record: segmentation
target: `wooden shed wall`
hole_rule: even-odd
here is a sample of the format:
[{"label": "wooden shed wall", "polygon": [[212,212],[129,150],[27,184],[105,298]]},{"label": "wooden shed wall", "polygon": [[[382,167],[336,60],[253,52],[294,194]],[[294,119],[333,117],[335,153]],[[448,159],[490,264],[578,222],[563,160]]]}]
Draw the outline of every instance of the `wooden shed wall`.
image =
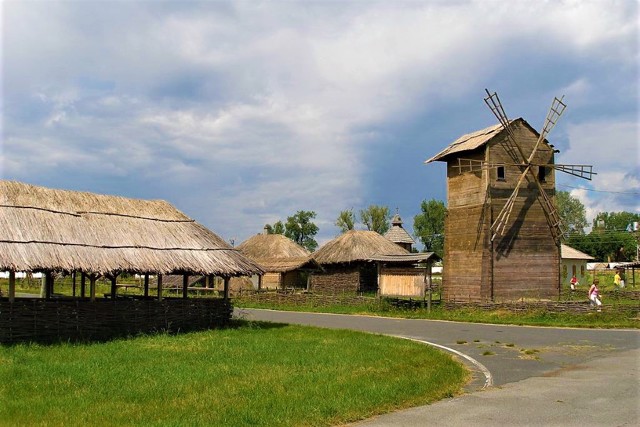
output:
[{"label": "wooden shed wall", "polygon": [[261,289],[277,289],[281,288],[281,273],[275,272],[267,272],[262,276]]},{"label": "wooden shed wall", "polygon": [[395,267],[382,267],[380,271],[379,282],[379,291],[381,296],[397,296],[420,297],[424,297],[426,285],[425,282],[425,270],[412,267],[401,268]]}]

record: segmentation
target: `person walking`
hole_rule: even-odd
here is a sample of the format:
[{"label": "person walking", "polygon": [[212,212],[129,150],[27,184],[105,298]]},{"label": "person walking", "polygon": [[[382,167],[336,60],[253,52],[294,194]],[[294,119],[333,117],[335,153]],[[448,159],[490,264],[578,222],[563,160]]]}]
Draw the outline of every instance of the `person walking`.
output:
[{"label": "person walking", "polygon": [[588,292],[589,299],[591,302],[591,306],[595,305],[597,307],[597,311],[600,312],[602,303],[599,296],[599,290],[597,286],[599,282],[598,279],[594,279],[594,280]]}]

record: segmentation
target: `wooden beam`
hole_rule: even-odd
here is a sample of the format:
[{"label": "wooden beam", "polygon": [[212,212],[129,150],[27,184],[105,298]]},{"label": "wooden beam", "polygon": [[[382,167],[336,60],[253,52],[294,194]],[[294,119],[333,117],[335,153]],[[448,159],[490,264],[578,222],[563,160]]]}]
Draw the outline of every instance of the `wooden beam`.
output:
[{"label": "wooden beam", "polygon": [[15,271],[11,270],[9,272],[9,285],[8,294],[9,302],[14,302],[15,298]]},{"label": "wooden beam", "polygon": [[72,273],[72,296],[75,297],[76,295],[76,273],[74,270]]},{"label": "wooden beam", "polygon": [[183,274],[182,293],[182,298],[185,299],[188,297],[188,292],[189,274],[184,273],[186,274]]},{"label": "wooden beam", "polygon": [[158,301],[161,301],[162,299],[162,274],[157,274],[157,297]]},{"label": "wooden beam", "polygon": [[149,275],[147,272],[144,276],[144,297],[148,297],[149,295]]},{"label": "wooden beam", "polygon": [[112,300],[116,298],[117,290],[117,274],[113,274],[111,277],[111,288],[110,292],[111,298]]},{"label": "wooden beam", "polygon": [[96,280],[97,278],[95,274],[90,274],[89,278],[90,280],[90,299],[91,301],[95,301],[96,287]]},{"label": "wooden beam", "polygon": [[83,271],[81,274],[80,294],[81,298],[85,298],[86,296],[86,275]]},{"label": "wooden beam", "polygon": [[230,287],[229,285],[230,279],[229,277],[224,277],[224,300],[227,301],[229,300],[229,296],[230,292],[229,293]]}]

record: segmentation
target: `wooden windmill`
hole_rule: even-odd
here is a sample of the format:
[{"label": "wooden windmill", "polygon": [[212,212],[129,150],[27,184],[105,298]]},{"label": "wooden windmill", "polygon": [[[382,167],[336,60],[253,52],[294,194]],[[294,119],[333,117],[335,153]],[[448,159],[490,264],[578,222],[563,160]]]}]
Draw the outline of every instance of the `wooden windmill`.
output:
[{"label": "wooden windmill", "polygon": [[447,161],[448,214],[445,226],[444,270],[443,275],[444,297],[450,300],[473,301],[511,299],[524,297],[541,298],[555,296],[559,293],[560,243],[563,229],[555,203],[555,170],[590,180],[594,173],[590,165],[555,164],[553,155],[557,152],[546,139],[566,108],[563,99],[554,99],[540,134],[522,118],[509,120],[496,93],[487,92],[486,103],[498,120],[499,124],[461,137],[426,162]]}]

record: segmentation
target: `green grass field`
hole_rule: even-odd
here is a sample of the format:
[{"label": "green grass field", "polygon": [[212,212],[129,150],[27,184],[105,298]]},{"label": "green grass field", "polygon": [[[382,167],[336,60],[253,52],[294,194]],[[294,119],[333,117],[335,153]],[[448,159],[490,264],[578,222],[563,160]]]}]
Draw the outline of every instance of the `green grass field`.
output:
[{"label": "green grass field", "polygon": [[239,321],[233,328],[172,336],[158,335],[94,344],[28,345],[0,346],[0,425],[12,426],[29,425],[196,425],[271,426],[332,425],[350,422],[397,409],[428,403],[457,394],[467,379],[468,372],[448,356],[432,348],[409,341],[356,332]]}]

